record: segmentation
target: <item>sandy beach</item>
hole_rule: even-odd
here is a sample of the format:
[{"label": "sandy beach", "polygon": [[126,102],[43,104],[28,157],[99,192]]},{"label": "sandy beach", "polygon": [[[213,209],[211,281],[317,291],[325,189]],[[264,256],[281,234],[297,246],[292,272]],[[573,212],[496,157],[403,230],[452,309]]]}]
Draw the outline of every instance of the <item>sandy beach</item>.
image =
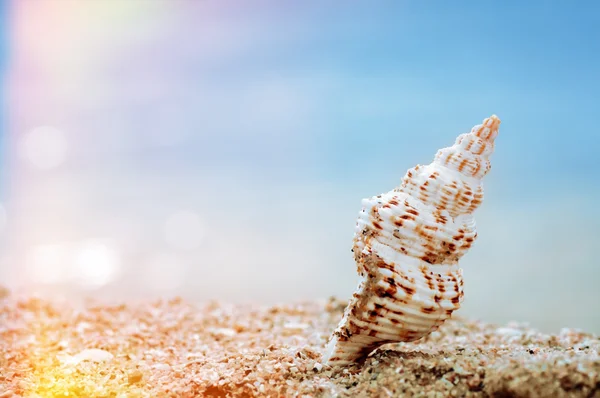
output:
[{"label": "sandy beach", "polygon": [[39,298],[13,296],[3,289],[0,300],[0,397],[250,397],[254,396],[343,397],[449,396],[536,397],[600,397],[600,342],[597,336],[566,328],[556,335],[544,334],[517,324],[498,326],[457,318],[448,322],[438,331],[418,342],[386,345],[369,357],[364,364],[343,369],[331,369],[321,363],[321,352],[331,332],[341,317],[345,302],[334,299],[269,307],[230,305],[223,303],[192,304],[180,299],[113,305],[105,305],[91,301],[83,304],[55,303]]}]

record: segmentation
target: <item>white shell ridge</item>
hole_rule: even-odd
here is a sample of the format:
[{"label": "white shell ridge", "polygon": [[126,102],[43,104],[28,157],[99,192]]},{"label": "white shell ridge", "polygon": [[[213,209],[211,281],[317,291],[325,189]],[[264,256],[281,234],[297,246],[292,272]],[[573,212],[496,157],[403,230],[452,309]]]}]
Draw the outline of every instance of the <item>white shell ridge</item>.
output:
[{"label": "white shell ridge", "polygon": [[493,151],[500,121],[494,114],[467,133],[460,135],[453,146],[439,150],[432,163],[425,166],[418,165],[407,172],[400,187],[386,193],[362,201],[362,208],[356,224],[353,249],[358,272],[363,278],[347,307],[341,321],[328,343],[323,361],[332,366],[345,365],[363,360],[370,352],[385,343],[413,341],[422,338],[436,329],[459,307],[463,297],[462,271],[457,263],[474,242],[477,236],[473,213],[483,201],[482,179],[491,169],[489,158]]}]

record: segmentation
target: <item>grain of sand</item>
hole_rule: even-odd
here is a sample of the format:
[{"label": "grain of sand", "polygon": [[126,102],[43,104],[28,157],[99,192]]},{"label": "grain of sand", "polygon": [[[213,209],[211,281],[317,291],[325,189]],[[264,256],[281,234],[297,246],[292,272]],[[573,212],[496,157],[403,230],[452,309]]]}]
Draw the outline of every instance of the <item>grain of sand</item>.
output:
[{"label": "grain of sand", "polygon": [[530,397],[600,397],[600,341],[595,335],[567,329],[556,335],[544,334],[517,324],[510,324],[503,327],[461,319],[452,320],[420,342],[387,345],[378,350],[361,365],[339,370],[330,369],[320,362],[322,351],[331,332],[341,318],[345,302],[334,300],[265,307],[212,303],[197,305],[178,299],[113,306],[90,302],[82,306],[55,302],[33,297],[16,297],[5,291],[0,299],[0,397],[242,397],[265,396],[300,397],[396,397],[413,396],[436,397],[461,396]]}]

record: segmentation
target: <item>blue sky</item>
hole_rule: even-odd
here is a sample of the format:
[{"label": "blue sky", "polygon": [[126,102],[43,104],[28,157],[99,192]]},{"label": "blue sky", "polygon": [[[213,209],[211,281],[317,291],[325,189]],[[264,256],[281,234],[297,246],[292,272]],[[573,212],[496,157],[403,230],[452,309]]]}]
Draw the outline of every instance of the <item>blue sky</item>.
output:
[{"label": "blue sky", "polygon": [[[238,115],[239,123],[213,123],[201,139],[207,148],[206,161],[225,167],[250,158],[259,169],[284,169],[276,152],[294,149],[296,157],[287,157],[287,165],[297,170],[309,161],[317,173],[336,179],[357,174],[354,152],[364,147],[363,160],[383,163],[395,155],[410,156],[407,162],[422,161],[433,143],[436,147],[449,144],[447,139],[494,112],[503,120],[502,152],[496,154],[503,171],[517,190],[528,189],[519,182],[536,178],[540,184],[552,184],[559,175],[581,180],[594,177],[600,169],[600,157],[594,155],[600,139],[590,121],[599,103],[600,81],[596,73],[600,68],[600,6],[593,2],[525,2],[475,2],[463,3],[383,2],[378,5],[321,5],[316,2],[283,5],[266,1],[264,6],[238,10],[227,4],[215,15],[214,24],[235,31],[224,50],[209,52],[197,42],[201,33],[193,22],[203,12],[183,3],[165,10],[177,23],[164,22],[166,35],[151,34],[136,42],[136,29],[105,40],[103,47],[81,46],[84,54],[96,53],[114,57],[106,68],[72,66],[88,77],[124,87],[114,87],[114,104],[127,103],[129,113],[151,113],[168,103],[178,108],[188,122],[183,128],[198,131],[206,121],[193,96],[201,94],[202,87],[231,94],[214,107],[219,114],[244,112],[245,103],[238,103],[247,89],[279,79],[292,100],[308,101],[304,132],[269,121],[270,114],[256,122],[244,120],[245,115]],[[133,92],[156,84],[162,103],[132,100]],[[289,147],[275,139],[266,145],[257,129],[279,129]],[[245,130],[248,134],[239,134],[231,149],[231,131]],[[56,52],[56,57],[68,59],[73,54]],[[407,144],[416,146],[413,151],[403,151]],[[131,24],[143,25],[143,15]],[[148,60],[142,72],[139,59]],[[196,147],[186,146],[195,158]],[[368,146],[364,143],[367,136],[374,137]],[[221,31],[213,46],[218,47]],[[73,115],[89,116],[74,110]],[[139,116],[134,123],[144,124]],[[94,116],[103,117],[100,109]],[[182,147],[176,157],[186,151]]]},{"label": "blue sky", "polygon": [[[194,106],[187,93],[178,98],[174,87],[204,82],[231,92],[229,112],[235,115],[242,88],[275,78],[299,87],[312,86],[309,99],[313,104],[304,127],[311,131],[284,131],[293,147],[280,146],[276,139],[269,144],[282,151],[294,148],[300,155],[288,161],[289,167],[298,168],[309,158],[320,174],[335,179],[356,175],[355,152],[364,147],[363,159],[377,163],[399,154],[410,157],[407,161],[421,161],[434,139],[435,147],[448,144],[448,137],[465,130],[490,113],[497,113],[503,120],[503,135],[499,144],[504,150],[496,155],[502,171],[517,191],[525,190],[535,181],[544,189],[551,189],[557,179],[565,177],[582,181],[596,176],[600,168],[600,162],[595,154],[599,139],[591,120],[598,104],[600,83],[596,73],[600,69],[599,6],[594,3],[540,2],[458,3],[387,2],[387,6],[293,5],[263,7],[241,13],[228,10],[217,19],[250,37],[243,45],[222,57],[206,58],[192,40],[182,43],[193,34],[194,13],[181,17],[181,25],[159,40],[157,45],[169,47],[141,77],[133,66],[130,77],[141,85],[161,79],[166,82],[165,99],[175,103],[180,100]],[[211,163],[222,161],[224,167],[248,156],[258,168],[273,169],[284,167],[272,148],[254,135],[253,127],[240,122],[218,128],[248,130],[247,138],[239,137],[234,151],[216,127],[207,143],[212,146],[207,154]],[[196,128],[204,122],[191,108],[185,112],[190,118],[189,128]],[[147,56],[156,49],[147,43],[131,56]],[[278,128],[265,118],[260,128]],[[404,152],[407,143],[416,146],[415,151]],[[365,142],[367,136],[373,137],[368,146]]]}]

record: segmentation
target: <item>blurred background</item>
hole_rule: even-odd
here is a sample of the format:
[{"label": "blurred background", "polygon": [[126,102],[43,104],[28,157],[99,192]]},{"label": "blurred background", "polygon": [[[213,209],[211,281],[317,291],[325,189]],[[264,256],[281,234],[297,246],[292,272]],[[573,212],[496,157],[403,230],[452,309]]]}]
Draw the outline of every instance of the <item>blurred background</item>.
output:
[{"label": "blurred background", "polygon": [[461,315],[501,323],[515,319],[550,332],[569,325],[600,333],[600,267],[597,250],[600,233],[600,133],[597,121],[600,102],[600,5],[595,2],[382,2],[377,5],[340,2],[253,2],[153,0],[39,1],[22,0],[1,2],[2,102],[0,185],[0,283],[10,288],[46,294],[97,296],[120,300],[179,295],[195,300],[272,303],[351,295],[358,281],[350,249],[361,199],[396,187],[409,167],[430,162],[438,149],[453,144],[456,137],[495,112],[503,121],[483,204],[476,216],[480,238],[463,260],[466,294]]}]

